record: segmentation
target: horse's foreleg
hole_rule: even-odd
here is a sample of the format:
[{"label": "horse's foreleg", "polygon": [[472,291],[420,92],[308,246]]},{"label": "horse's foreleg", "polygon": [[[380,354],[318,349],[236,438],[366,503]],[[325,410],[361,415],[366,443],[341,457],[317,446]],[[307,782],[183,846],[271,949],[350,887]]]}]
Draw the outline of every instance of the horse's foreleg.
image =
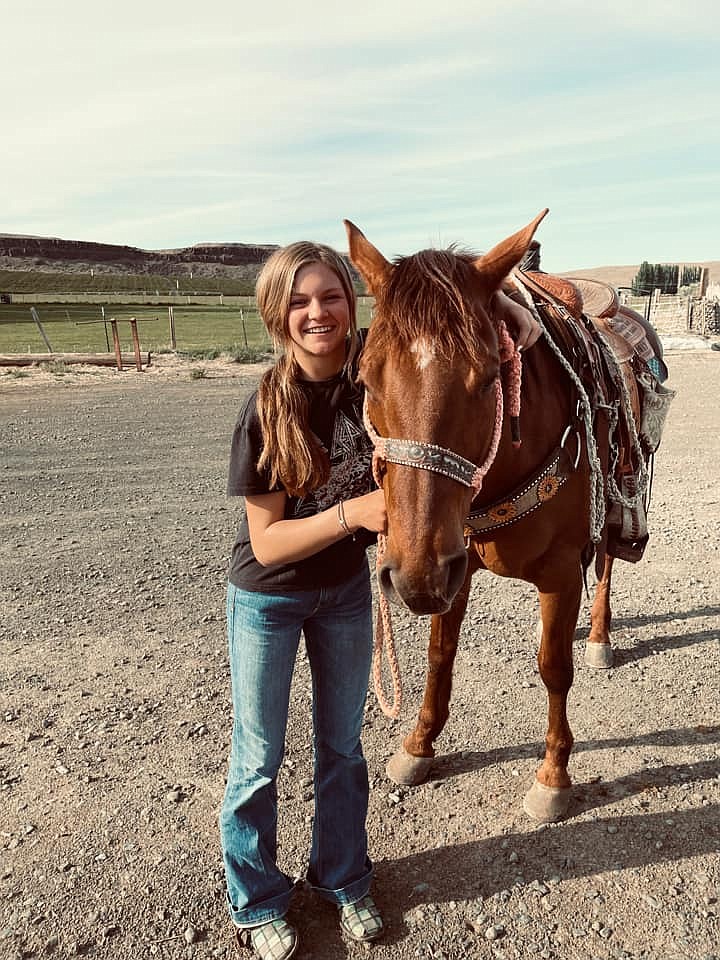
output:
[{"label": "horse's foreleg", "polygon": [[613,558],[606,554],[601,578],[597,583],[595,595],[591,610],[591,627],[585,651],[585,662],[590,666],[597,668],[606,669],[613,666],[613,653],[611,645],[611,616],[610,599]]},{"label": "horse's foreleg", "polygon": [[388,762],[386,768],[387,776],[396,783],[404,785],[417,785],[425,780],[429,772],[435,753],[433,742],[440,734],[448,718],[452,683],[452,673],[462,621],[466,610],[472,574],[472,564],[450,610],[446,614],[432,616],[430,641],[428,651],[428,668],[424,697],[415,728],[405,739],[401,748]]},{"label": "horse's foreleg", "polygon": [[570,574],[567,579],[572,582],[559,592],[540,592],[540,603],[543,628],[538,658],[539,671],[548,693],[548,722],[545,757],[536,774],[536,780],[524,800],[524,809],[533,818],[545,822],[561,819],[565,815],[569,803],[571,782],[567,770],[568,762],[574,739],[567,718],[567,696],[573,681],[572,646],[580,604],[582,583],[578,565],[577,576]]}]

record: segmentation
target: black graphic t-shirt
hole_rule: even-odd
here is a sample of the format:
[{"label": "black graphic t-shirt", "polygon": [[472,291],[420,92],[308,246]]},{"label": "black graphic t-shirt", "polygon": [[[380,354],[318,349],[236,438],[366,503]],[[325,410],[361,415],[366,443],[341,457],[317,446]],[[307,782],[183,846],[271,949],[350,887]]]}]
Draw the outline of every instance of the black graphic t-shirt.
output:
[{"label": "black graphic t-shirt", "polygon": [[[331,470],[328,482],[302,498],[287,497],[284,519],[295,519],[314,515],[341,501],[370,492],[374,486],[372,478],[372,445],[362,424],[363,387],[352,382],[347,375],[341,374],[327,381],[301,383],[310,403],[310,426],[329,454]],[[247,520],[243,519],[233,548],[229,572],[230,582],[242,589],[261,592],[310,589],[338,584],[356,573],[364,561],[366,547],[375,540],[375,534],[359,529],[355,538],[347,537],[299,562],[262,566],[255,559],[250,542]],[[229,496],[253,496],[281,490],[281,486],[270,487],[267,471],[258,471],[257,464],[262,448],[262,435],[256,407],[257,393],[252,393],[241,411],[232,438],[228,486]]]}]

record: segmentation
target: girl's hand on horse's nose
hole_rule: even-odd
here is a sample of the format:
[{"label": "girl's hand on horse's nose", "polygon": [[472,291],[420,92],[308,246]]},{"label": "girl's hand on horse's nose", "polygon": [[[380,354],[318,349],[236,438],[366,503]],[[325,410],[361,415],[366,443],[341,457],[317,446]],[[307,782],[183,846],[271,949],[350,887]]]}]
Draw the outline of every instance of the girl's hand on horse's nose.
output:
[{"label": "girl's hand on horse's nose", "polygon": [[385,503],[384,492],[380,489],[360,497],[345,502],[345,513],[348,524],[353,531],[361,527],[374,532],[385,533],[387,528],[387,513]]}]

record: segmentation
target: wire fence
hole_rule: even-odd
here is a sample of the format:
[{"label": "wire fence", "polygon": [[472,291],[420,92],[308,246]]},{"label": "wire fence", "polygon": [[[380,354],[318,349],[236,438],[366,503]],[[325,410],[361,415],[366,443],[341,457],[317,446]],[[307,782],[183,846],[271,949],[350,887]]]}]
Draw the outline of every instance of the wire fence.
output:
[{"label": "wire fence", "polygon": [[[0,354],[54,352],[103,353],[112,351],[112,339],[109,320],[116,320],[123,350],[132,350],[130,324],[125,322],[135,318],[142,350],[151,352],[176,351],[186,353],[208,352],[237,354],[242,352],[270,350],[271,343],[253,298],[243,298],[244,304],[180,304],[174,305],[71,303],[0,304]],[[370,323],[372,302],[371,298],[359,298],[358,321],[362,327]]]}]

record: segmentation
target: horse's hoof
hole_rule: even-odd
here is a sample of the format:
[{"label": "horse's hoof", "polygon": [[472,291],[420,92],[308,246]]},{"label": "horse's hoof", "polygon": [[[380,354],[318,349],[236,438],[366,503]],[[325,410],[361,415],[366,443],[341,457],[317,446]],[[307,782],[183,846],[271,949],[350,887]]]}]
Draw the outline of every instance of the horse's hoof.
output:
[{"label": "horse's hoof", "polygon": [[613,651],[612,647],[609,643],[587,642],[585,650],[585,662],[588,666],[599,669],[610,669],[613,665]]},{"label": "horse's hoof", "polygon": [[417,757],[409,754],[402,746],[386,764],[386,773],[390,780],[399,785],[408,786],[415,786],[424,782],[433,763],[433,757]]},{"label": "horse's hoof", "polygon": [[533,785],[524,798],[523,807],[526,813],[532,818],[541,822],[554,822],[560,820],[566,815],[570,800],[571,788],[549,787],[535,780]]}]

